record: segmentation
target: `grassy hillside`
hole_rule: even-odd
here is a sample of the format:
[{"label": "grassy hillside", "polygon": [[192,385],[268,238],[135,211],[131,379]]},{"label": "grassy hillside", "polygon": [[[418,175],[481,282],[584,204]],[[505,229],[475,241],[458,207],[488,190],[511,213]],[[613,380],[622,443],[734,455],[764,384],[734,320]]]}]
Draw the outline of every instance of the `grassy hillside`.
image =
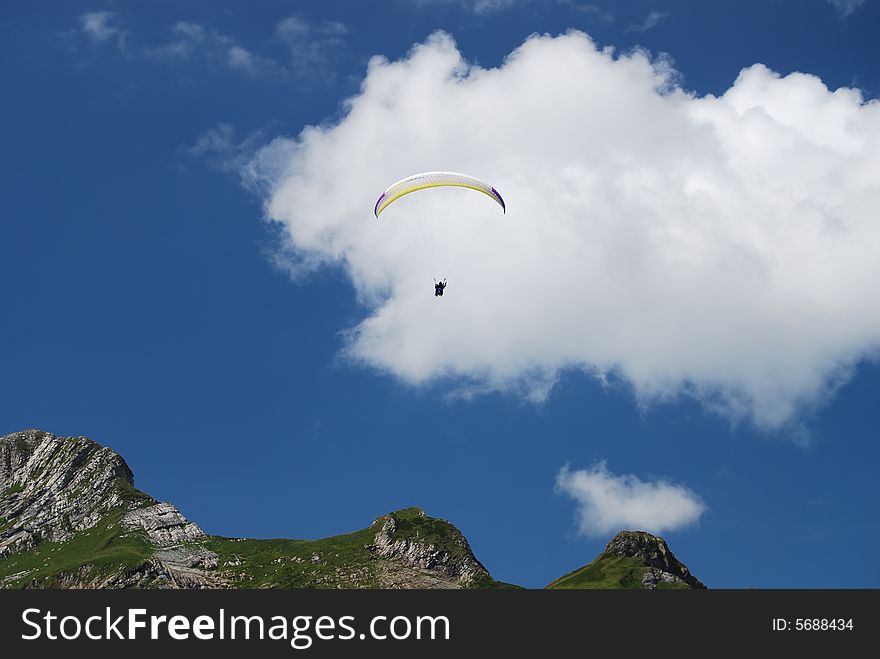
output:
[{"label": "grassy hillside", "polygon": [[[387,588],[389,574],[405,580],[414,578],[435,579],[429,572],[377,557],[370,548],[381,526],[377,524],[351,533],[316,540],[256,539],[225,538],[213,536],[185,545],[190,550],[206,549],[217,554],[217,567],[208,570],[221,583],[234,588]],[[157,555],[142,531],[125,531],[121,522],[125,510],[119,509],[109,515],[93,528],[76,534],[64,543],[41,542],[37,547],[0,560],[0,586],[7,588],[44,587],[87,587],[107,577],[141,569],[145,562]],[[419,509],[413,508],[388,514],[394,517],[396,524],[394,540],[410,539],[448,552],[455,558],[464,558],[461,535],[455,527],[445,521],[427,517]],[[517,588],[487,577],[469,584],[471,588]],[[153,586],[159,582],[146,582]]]},{"label": "grassy hillside", "polygon": [[23,588],[35,581],[42,587],[52,587],[60,585],[60,579],[75,572],[87,574],[89,579],[99,579],[124,569],[132,569],[143,563],[153,552],[153,548],[141,532],[124,532],[121,522],[125,510],[120,509],[110,514],[94,527],[76,534],[69,540],[62,543],[44,542],[27,551],[16,553],[5,559],[0,559],[0,585],[7,588]]},{"label": "grassy hillside", "polygon": [[[369,548],[374,541],[379,525],[374,525],[351,533],[315,540],[261,540],[212,537],[203,545],[219,556],[218,569],[227,574],[235,587],[246,588],[274,587],[281,588],[383,588],[383,575],[388,569],[388,561],[378,558]],[[455,559],[464,559],[466,551],[459,540],[461,536],[457,529],[447,521],[428,517],[418,508],[410,508],[388,514],[395,519],[396,529],[393,535],[394,540],[413,540],[447,552]],[[471,584],[471,588],[504,588],[513,586],[487,578]]]},{"label": "grassy hillside", "polygon": [[[60,437],[33,429],[0,437],[0,560],[0,588],[360,588],[475,589],[520,588],[494,580],[474,555],[465,536],[449,521],[430,517],[420,508],[408,508],[383,515],[367,528],[318,540],[250,539],[208,536],[169,503],[161,503],[134,487],[133,474],[121,456],[85,437]],[[705,588],[670,551],[664,540],[645,531],[620,531],[595,561],[552,582],[547,588],[648,589]]]},{"label": "grassy hillside", "polygon": [[236,588],[325,588],[329,587],[360,588],[380,587],[375,574],[374,558],[364,546],[372,542],[375,531],[365,530],[318,540],[265,540],[212,537],[202,544],[218,555],[218,569],[227,574]]},{"label": "grassy hillside", "polygon": [[[643,589],[642,579],[649,569],[642,561],[630,557],[611,555],[603,553],[589,564],[565,575],[555,580],[546,586],[547,589]],[[681,582],[675,583],[658,583],[656,587],[660,589],[687,589],[688,585]]]}]

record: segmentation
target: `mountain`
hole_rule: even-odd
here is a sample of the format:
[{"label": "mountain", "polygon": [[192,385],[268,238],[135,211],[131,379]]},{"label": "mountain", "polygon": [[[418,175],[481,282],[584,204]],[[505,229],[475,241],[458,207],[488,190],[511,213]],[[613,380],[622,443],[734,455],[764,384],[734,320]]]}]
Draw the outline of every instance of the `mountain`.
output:
[{"label": "mountain", "polygon": [[184,517],[171,503],[161,503],[134,487],[133,473],[117,453],[84,437],[61,438],[35,429],[0,437],[0,588],[500,588],[512,586],[495,581],[473,554],[463,534],[447,521],[428,517],[421,509],[411,508],[386,514],[361,531],[318,540],[264,540],[210,536]]},{"label": "mountain", "polygon": [[[494,579],[474,555],[464,535],[448,521],[429,517],[420,508],[409,508],[382,515],[368,527],[351,533],[315,540],[225,538],[205,534],[199,526],[185,518],[171,503],[157,501],[134,487],[134,474],[119,454],[85,437],[60,437],[38,430],[28,430],[0,437],[0,588],[520,588]],[[552,582],[547,588],[706,588],[674,556],[663,539],[641,531],[621,531],[593,562]]]},{"label": "mountain", "polygon": [[706,589],[705,585],[692,575],[686,566],[676,558],[662,538],[643,531],[620,531],[607,545],[602,554],[589,564],[559,578],[548,585],[549,589]]}]

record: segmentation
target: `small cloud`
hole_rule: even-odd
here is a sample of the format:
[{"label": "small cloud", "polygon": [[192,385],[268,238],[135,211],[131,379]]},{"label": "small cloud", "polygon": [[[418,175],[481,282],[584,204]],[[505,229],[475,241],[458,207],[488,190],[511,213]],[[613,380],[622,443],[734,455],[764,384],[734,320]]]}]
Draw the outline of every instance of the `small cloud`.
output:
[{"label": "small cloud", "polygon": [[172,27],[172,39],[165,43],[155,46],[147,46],[142,53],[146,58],[159,61],[184,60],[202,58],[211,63],[252,78],[257,78],[283,75],[285,69],[272,59],[258,55],[244,47],[234,38],[192,22],[180,21]]},{"label": "small cloud", "polygon": [[115,13],[106,11],[84,13],[80,18],[81,31],[87,36],[92,43],[100,45],[109,42],[114,41],[120,50],[124,50],[126,32],[113,24],[115,21]]},{"label": "small cloud", "polygon": [[144,51],[145,55],[149,58],[158,60],[187,59],[191,57],[195,51],[206,39],[207,30],[201,25],[183,21],[175,24],[172,28],[173,39],[159,46],[147,46]]},{"label": "small cloud", "polygon": [[518,4],[519,0],[472,0],[466,4],[469,4],[473,12],[479,14],[485,14],[504,9],[506,9],[516,4]]},{"label": "small cloud", "polygon": [[[126,54],[131,59],[158,62],[189,62],[206,64],[217,69],[222,69],[255,79],[323,78],[334,79],[334,59],[347,48],[345,37],[350,31],[346,25],[337,21],[325,21],[313,23],[297,17],[290,17],[277,22],[273,36],[262,46],[277,48],[280,42],[289,53],[290,64],[284,64],[245,46],[235,37],[218,31],[208,26],[189,21],[179,21],[170,27],[170,36],[166,41],[141,44],[136,48],[130,48]],[[81,31],[93,44],[102,44],[115,39],[122,51],[127,33],[114,25],[115,16],[113,12],[104,11],[84,14],[77,29],[64,32],[65,36],[78,35]]]},{"label": "small cloud", "polygon": [[258,56],[237,44],[230,44],[225,51],[226,64],[230,70],[236,71],[251,77],[261,77],[280,70],[277,66],[274,61]]},{"label": "small cloud", "polygon": [[696,494],[684,486],[663,480],[643,481],[634,475],[616,475],[609,472],[604,461],[587,469],[571,471],[567,465],[560,470],[556,480],[556,491],[571,497],[576,501],[579,532],[587,536],[601,536],[624,529],[641,530],[657,533],[679,529],[697,522],[706,510],[706,506]]},{"label": "small cloud", "polygon": [[443,5],[457,5],[470,12],[482,15],[509,8],[518,4],[522,4],[527,0],[411,0],[417,7]]},{"label": "small cloud", "polygon": [[183,149],[183,153],[189,157],[202,160],[210,167],[222,172],[239,176],[245,185],[258,182],[252,172],[252,166],[258,152],[264,149],[270,141],[268,136],[274,124],[269,124],[250,133],[242,139],[238,139],[234,127],[230,124],[221,122],[201,134],[193,144]]},{"label": "small cloud", "polygon": [[634,32],[645,32],[655,27],[662,20],[668,16],[669,12],[665,11],[651,11],[645,19],[640,23],[630,25],[627,29],[627,31]]},{"label": "small cloud", "polygon": [[315,24],[298,17],[287,17],[276,24],[276,36],[286,47],[290,54],[290,68],[297,77],[304,78],[327,74],[332,70],[331,61],[347,46],[344,38],[349,32],[348,27],[340,22],[332,21],[325,21]]},{"label": "small cloud", "polygon": [[611,23],[614,19],[613,15],[598,5],[589,3],[581,3],[574,0],[558,0],[559,4],[564,5],[572,9],[594,17],[602,23]]},{"label": "small cloud", "polygon": [[829,3],[835,8],[839,15],[845,18],[856,12],[860,8],[864,5],[865,0],[828,0]]},{"label": "small cloud", "polygon": [[239,159],[241,151],[240,144],[235,141],[235,129],[230,124],[220,123],[201,134],[191,146],[185,148],[184,152],[191,157],[205,160],[210,166],[218,170],[226,172],[237,171],[242,163]]}]

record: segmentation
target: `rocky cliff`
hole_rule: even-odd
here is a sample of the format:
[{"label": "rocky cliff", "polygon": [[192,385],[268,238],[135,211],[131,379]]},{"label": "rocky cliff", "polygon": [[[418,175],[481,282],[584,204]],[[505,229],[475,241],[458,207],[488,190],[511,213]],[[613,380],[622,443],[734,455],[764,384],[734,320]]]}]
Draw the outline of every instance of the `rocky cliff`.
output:
[{"label": "rocky cliff", "polygon": [[186,520],[172,504],[160,503],[134,487],[133,473],[119,454],[85,437],[59,437],[35,429],[0,437],[0,586],[109,588],[126,587],[212,587],[221,583],[203,567],[216,563],[216,556],[200,547],[186,545],[207,537],[196,525]]},{"label": "rocky cliff", "polygon": [[690,573],[687,567],[674,556],[664,539],[643,531],[621,531],[607,544],[604,551],[591,563],[556,580],[546,587],[551,589],[598,588],[671,589],[706,589],[705,585]]},{"label": "rocky cliff", "polygon": [[410,575],[395,574],[394,570],[384,570],[383,581],[387,587],[424,587],[432,583],[437,587],[464,587],[475,586],[492,581],[488,571],[475,557],[465,537],[455,527],[444,520],[431,519],[421,509],[411,508],[382,516],[371,525],[378,528],[372,543],[366,547],[378,558],[389,560],[388,565],[402,564],[420,571],[424,577],[413,582]]},{"label": "rocky cliff", "polygon": [[91,528],[112,510],[122,507],[135,500],[129,495],[133,488],[133,474],[119,455],[84,437],[77,437],[61,440],[48,433],[30,430],[0,438],[0,529],[0,557],[35,546],[40,541],[64,542],[80,531]]},{"label": "rocky cliff", "polygon": [[705,589],[705,585],[690,573],[687,567],[674,556],[664,539],[643,531],[622,531],[609,542],[604,551],[604,555],[633,558],[641,562],[648,568],[640,581],[645,588],[654,588],[660,583],[685,583],[689,588]]},{"label": "rocky cliff", "polygon": [[[266,540],[209,536],[169,503],[160,502],[135,488],[131,469],[117,453],[85,437],[58,437],[36,429],[0,437],[0,588],[500,588],[515,587],[494,580],[473,553],[465,536],[448,521],[430,517],[417,507],[384,514],[365,529],[318,540]],[[670,551],[664,539],[639,531],[621,531],[593,562],[552,582],[547,588],[706,588]]]},{"label": "rocky cliff", "polygon": [[133,588],[317,587],[322,588],[486,588],[507,586],[494,581],[472,552],[466,538],[449,522],[432,518],[416,507],[383,515],[364,530],[320,540],[259,540],[208,536],[169,503],[161,503],[135,488],[132,472],[119,455],[85,437],[58,437],[42,431],[28,430],[0,438],[0,587]]}]

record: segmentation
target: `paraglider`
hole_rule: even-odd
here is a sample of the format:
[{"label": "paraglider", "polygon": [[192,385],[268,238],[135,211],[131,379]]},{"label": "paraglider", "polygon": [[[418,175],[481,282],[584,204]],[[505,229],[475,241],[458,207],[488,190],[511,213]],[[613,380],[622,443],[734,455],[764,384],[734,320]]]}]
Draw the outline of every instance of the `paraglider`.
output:
[{"label": "paraglider", "polygon": [[442,187],[447,186],[467,188],[481,192],[491,198],[502,207],[502,209],[506,214],[506,206],[504,200],[494,187],[474,177],[460,173],[444,171],[434,171],[412,175],[394,183],[380,195],[374,207],[374,214],[376,218],[391,204],[398,199],[410,193],[434,187]]},{"label": "paraglider", "polygon": [[[412,175],[394,183],[380,195],[374,206],[374,214],[377,219],[382,212],[398,199],[413,192],[435,187],[460,187],[475,190],[484,194],[501,206],[503,212],[506,213],[506,206],[503,199],[496,189],[487,183],[469,175],[455,172],[441,171],[434,171]],[[435,297],[442,297],[447,284],[445,279],[439,282],[435,278]]]}]

